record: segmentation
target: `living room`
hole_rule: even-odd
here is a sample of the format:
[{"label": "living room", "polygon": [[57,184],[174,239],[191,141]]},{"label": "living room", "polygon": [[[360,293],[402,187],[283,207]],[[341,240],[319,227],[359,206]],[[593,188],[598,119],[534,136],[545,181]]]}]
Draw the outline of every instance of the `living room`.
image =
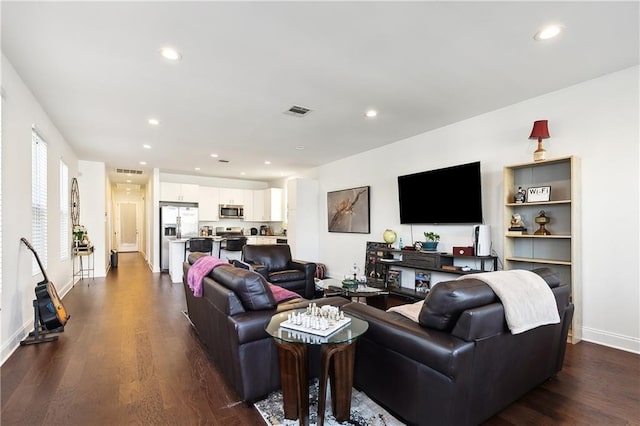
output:
[{"label": "living room", "polygon": [[[537,141],[528,139],[533,121],[548,118],[551,137],[543,142],[550,158],[576,156],[582,161],[580,209],[582,215],[581,250],[583,340],[640,354],[640,271],[638,267],[640,248],[638,114],[638,69],[637,48],[635,62],[622,69],[610,72],[487,112],[472,116],[304,171],[295,176],[318,182],[318,222],[315,231],[317,256],[312,260],[325,263],[331,276],[339,277],[350,272],[354,263],[363,268],[366,241],[381,241],[384,229],[394,229],[407,246],[422,238],[423,232],[434,230],[441,235],[439,250],[450,252],[454,246],[467,246],[472,244],[471,225],[400,225],[397,197],[397,176],[477,161],[482,165],[482,199],[485,223],[491,226],[492,251],[502,258],[504,232],[502,175],[504,166],[531,161]],[[55,111],[49,111],[34,95],[25,77],[18,73],[3,49],[2,66],[2,208],[2,270],[1,353],[3,362],[15,351],[19,342],[33,325],[31,258],[19,241],[21,237],[31,235],[30,201],[31,163],[31,127],[34,122],[47,138],[50,159],[64,158],[69,167],[69,176],[78,176],[82,197],[81,217],[96,247],[96,277],[107,275],[110,240],[105,230],[105,212],[109,212],[112,190],[106,166],[102,159],[88,158],[73,148],[56,126]],[[361,186],[370,186],[371,233],[367,234],[333,233],[326,231],[327,192]],[[58,261],[59,231],[57,225],[58,197],[57,170],[50,165],[49,206],[52,212],[49,223],[48,272],[63,298],[73,287],[71,259]],[[149,213],[146,225],[148,241],[142,249],[151,268],[157,270],[157,244],[151,231],[158,228],[158,218]],[[149,212],[156,212],[157,192],[161,177],[157,171],[144,189]],[[554,72],[554,64],[543,64],[539,78]],[[261,183],[285,188],[285,177]],[[474,100],[461,98],[460,104]]]}]

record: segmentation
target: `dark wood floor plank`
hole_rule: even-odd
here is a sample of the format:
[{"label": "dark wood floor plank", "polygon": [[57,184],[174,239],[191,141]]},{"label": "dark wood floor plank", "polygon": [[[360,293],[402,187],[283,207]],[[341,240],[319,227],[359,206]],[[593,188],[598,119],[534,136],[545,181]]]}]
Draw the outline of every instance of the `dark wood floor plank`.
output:
[{"label": "dark wood floor plank", "polygon": [[[258,413],[241,401],[222,379],[182,311],[186,309],[183,286],[171,283],[167,274],[152,274],[140,254],[134,253],[119,253],[119,268],[112,270],[106,278],[80,281],[62,300],[71,317],[58,342],[19,347],[0,369],[0,387],[1,399],[0,422],[3,426],[51,424],[105,426],[132,424],[139,425],[258,425],[264,423]],[[640,425],[640,355],[582,342],[567,347],[567,355],[562,372],[529,393],[485,423],[494,426],[535,425]]]}]

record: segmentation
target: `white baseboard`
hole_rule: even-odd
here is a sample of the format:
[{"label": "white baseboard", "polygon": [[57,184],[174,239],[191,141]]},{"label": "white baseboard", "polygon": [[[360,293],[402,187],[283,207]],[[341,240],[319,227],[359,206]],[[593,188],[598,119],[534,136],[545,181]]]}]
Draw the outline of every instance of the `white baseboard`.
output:
[{"label": "white baseboard", "polygon": [[640,339],[638,338],[632,337],[586,327],[583,327],[582,332],[582,340],[634,353],[640,354]]}]

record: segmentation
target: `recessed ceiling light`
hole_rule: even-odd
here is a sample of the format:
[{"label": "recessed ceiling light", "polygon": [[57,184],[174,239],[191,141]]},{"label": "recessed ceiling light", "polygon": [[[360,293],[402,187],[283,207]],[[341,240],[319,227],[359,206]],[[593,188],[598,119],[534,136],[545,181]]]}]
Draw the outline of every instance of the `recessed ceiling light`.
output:
[{"label": "recessed ceiling light", "polygon": [[243,176],[247,174],[245,172],[241,172],[240,175],[244,175]]},{"label": "recessed ceiling light", "polygon": [[140,161],[139,164],[142,165],[146,165],[147,164],[146,161]]},{"label": "recessed ceiling light", "polygon": [[304,150],[305,148],[305,146],[299,145],[300,146],[296,146],[295,149],[298,150]]},{"label": "recessed ceiling light", "polygon": [[149,118],[151,119],[148,119],[148,123],[151,125],[157,126],[160,123],[158,119],[153,118]]},{"label": "recessed ceiling light", "polygon": [[369,118],[372,118],[377,116],[377,111],[375,110],[368,110],[367,112],[366,110],[365,116]]},{"label": "recessed ceiling light", "polygon": [[195,167],[196,172],[197,171],[200,171],[200,167]]},{"label": "recessed ceiling light", "polygon": [[143,148],[147,149],[151,149],[151,145],[147,144],[145,144],[144,143]]},{"label": "recessed ceiling light", "polygon": [[271,161],[268,161],[268,160],[263,163],[266,165],[270,165],[271,163]]},{"label": "recessed ceiling light", "polygon": [[161,55],[166,59],[172,61],[177,61],[181,59],[182,55],[175,49],[171,47],[164,47],[160,49],[160,51]]},{"label": "recessed ceiling light", "polygon": [[127,183],[131,183],[132,181],[129,179],[126,180]]},{"label": "recessed ceiling light", "polygon": [[533,38],[538,41],[550,39],[559,35],[562,30],[562,27],[558,25],[549,25],[536,33]]},{"label": "recessed ceiling light", "polygon": [[218,156],[218,154],[213,153],[209,155],[213,158],[217,158]]}]

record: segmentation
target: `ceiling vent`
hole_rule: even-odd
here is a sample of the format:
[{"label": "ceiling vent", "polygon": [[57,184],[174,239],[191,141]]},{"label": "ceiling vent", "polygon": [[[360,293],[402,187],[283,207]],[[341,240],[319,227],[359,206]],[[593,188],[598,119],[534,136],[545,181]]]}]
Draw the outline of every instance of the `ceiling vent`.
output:
[{"label": "ceiling vent", "polygon": [[116,173],[128,174],[133,175],[142,175],[143,173],[143,171],[142,170],[124,169],[120,168],[116,168]]},{"label": "ceiling vent", "polygon": [[304,116],[310,112],[312,111],[310,110],[312,109],[297,105],[293,105],[284,113],[295,116],[300,117]]},{"label": "ceiling vent", "polygon": [[228,163],[231,161],[223,159],[219,159],[218,162],[223,163]]}]

